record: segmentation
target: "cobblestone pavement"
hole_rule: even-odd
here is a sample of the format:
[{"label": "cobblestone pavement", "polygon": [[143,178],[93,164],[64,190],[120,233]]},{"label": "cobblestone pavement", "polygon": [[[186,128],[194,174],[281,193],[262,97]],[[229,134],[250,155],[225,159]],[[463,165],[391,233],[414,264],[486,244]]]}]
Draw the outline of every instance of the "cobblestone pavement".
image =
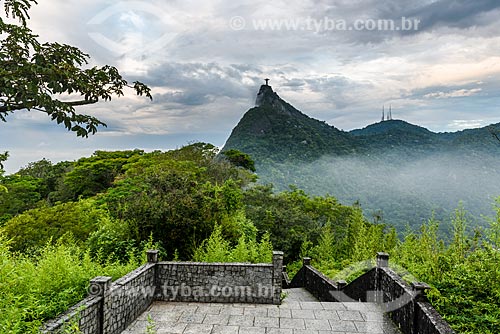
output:
[{"label": "cobblestone pavement", "polygon": [[361,333],[400,334],[391,321],[387,318],[376,304],[370,303],[345,303],[319,302],[304,289],[289,289],[283,291],[288,294],[282,305],[244,304],[192,303],[166,302],[155,302],[133,323],[121,334],[143,334],[151,323],[147,321],[148,315],[153,319],[157,334],[168,334],[172,333],[187,334],[217,334],[256,334],[261,333],[278,334],[342,334]]}]

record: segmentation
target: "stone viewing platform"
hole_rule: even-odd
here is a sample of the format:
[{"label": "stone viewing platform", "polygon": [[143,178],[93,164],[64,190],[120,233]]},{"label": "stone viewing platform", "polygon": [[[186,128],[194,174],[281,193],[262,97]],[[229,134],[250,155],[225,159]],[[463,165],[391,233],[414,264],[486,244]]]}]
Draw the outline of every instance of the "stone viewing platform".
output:
[{"label": "stone viewing platform", "polygon": [[[262,333],[297,334],[307,333],[313,334],[369,333],[392,334],[400,333],[389,318],[385,316],[381,308],[376,303],[362,303],[320,302],[304,288],[291,288],[283,291],[287,295],[281,305],[252,304],[202,303],[183,303],[155,302],[134,322],[125,330],[122,334],[144,334],[148,325],[153,323],[157,333],[208,334],[222,333],[227,334],[258,334]],[[154,322],[147,322],[148,315]]]},{"label": "stone viewing platform", "polygon": [[89,296],[59,317],[46,323],[42,329],[42,333],[68,333],[68,328],[78,328],[80,333],[88,334],[151,333],[163,334],[172,333],[289,333],[336,334],[363,333],[388,334],[453,334],[453,331],[426,299],[425,292],[429,287],[424,283],[414,281],[410,286],[396,273],[389,268],[389,254],[377,253],[377,265],[348,284],[344,281],[334,282],[313,267],[310,258],[304,258],[302,267],[290,282],[284,269],[282,252],[273,252],[272,263],[251,264],[239,263],[158,262],[158,251],[148,251],[148,263],[112,283],[110,277],[97,277],[90,282]]}]

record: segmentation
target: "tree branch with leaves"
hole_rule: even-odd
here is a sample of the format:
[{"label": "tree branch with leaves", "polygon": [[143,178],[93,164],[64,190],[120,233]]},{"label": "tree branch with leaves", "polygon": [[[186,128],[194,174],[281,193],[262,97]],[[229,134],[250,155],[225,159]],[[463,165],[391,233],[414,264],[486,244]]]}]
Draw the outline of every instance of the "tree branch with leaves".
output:
[{"label": "tree branch with leaves", "polygon": [[[82,68],[88,64],[90,56],[73,46],[56,43],[40,43],[37,36],[27,27],[28,12],[32,5],[38,3],[34,0],[5,0],[4,7],[6,15],[16,20],[18,24],[6,23],[0,16],[0,34],[5,36],[0,42],[0,120],[5,122],[8,115],[16,110],[37,110],[48,114],[52,120],[64,125],[67,129],[76,132],[77,136],[86,137],[97,132],[97,127],[107,125],[93,116],[76,113],[75,107],[92,104],[102,101],[108,101],[115,97],[123,96],[125,87],[133,88],[137,94],[152,99],[149,87],[138,81],[129,84],[120,74],[116,68],[108,65],[102,67]],[[74,96],[79,98],[66,101]]]},{"label": "tree branch with leaves", "polygon": [[5,162],[8,158],[9,157],[9,153],[7,152],[3,152],[5,153],[0,153],[0,178],[3,174],[4,172],[4,167],[3,162]]}]

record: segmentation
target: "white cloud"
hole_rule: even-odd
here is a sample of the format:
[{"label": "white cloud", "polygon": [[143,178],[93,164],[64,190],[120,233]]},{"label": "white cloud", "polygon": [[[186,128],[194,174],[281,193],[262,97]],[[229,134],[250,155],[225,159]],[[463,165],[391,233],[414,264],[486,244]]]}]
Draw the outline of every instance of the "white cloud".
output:
[{"label": "white cloud", "polygon": [[464,130],[464,129],[481,127],[486,125],[483,120],[454,120],[448,124],[448,129],[451,131]]},{"label": "white cloud", "polygon": [[448,92],[435,92],[424,95],[425,98],[429,98],[444,99],[448,98],[465,97],[473,96],[482,91],[482,89],[480,88],[474,88],[472,89],[463,89],[455,90]]}]

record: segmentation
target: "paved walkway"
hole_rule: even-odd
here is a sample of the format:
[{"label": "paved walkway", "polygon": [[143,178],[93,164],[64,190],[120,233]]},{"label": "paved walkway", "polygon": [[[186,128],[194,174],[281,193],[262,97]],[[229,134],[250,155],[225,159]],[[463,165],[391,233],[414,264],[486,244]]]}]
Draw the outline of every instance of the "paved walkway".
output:
[{"label": "paved walkway", "polygon": [[168,334],[172,333],[189,334],[256,334],[260,333],[273,334],[342,334],[361,333],[400,334],[390,320],[385,316],[377,305],[372,303],[345,303],[319,302],[304,289],[289,289],[283,291],[288,294],[281,306],[273,305],[251,304],[237,304],[156,302],[121,334],[141,334],[146,333],[148,314],[154,320],[157,334]]}]

